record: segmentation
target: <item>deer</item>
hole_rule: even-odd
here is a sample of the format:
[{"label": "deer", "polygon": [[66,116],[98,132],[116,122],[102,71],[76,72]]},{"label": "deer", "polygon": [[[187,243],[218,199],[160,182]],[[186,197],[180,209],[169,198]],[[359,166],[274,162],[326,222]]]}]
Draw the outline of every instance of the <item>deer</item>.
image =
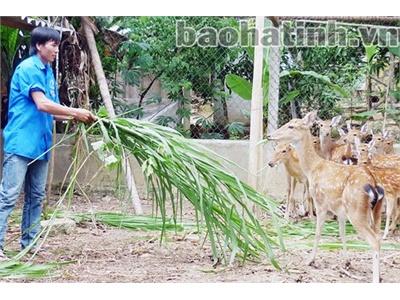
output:
[{"label": "deer", "polygon": [[[358,163],[368,169],[376,179],[376,181],[385,189],[386,211],[386,219],[384,233],[382,239],[386,239],[389,233],[394,231],[397,225],[398,213],[399,208],[398,201],[400,198],[400,168],[391,168],[374,166],[372,162],[373,153],[376,151],[375,144],[375,140],[373,139],[367,144],[361,144],[359,140],[356,140],[356,151]],[[391,226],[390,224],[390,220],[392,220]]]},{"label": "deer", "polygon": [[374,166],[382,168],[400,168],[400,156],[396,154],[374,154],[370,159],[371,164]]},{"label": "deer", "polygon": [[341,137],[338,141],[334,141],[331,136],[331,132],[333,128],[337,128],[339,124],[341,120],[341,116],[337,116],[329,120],[324,121],[319,119],[317,122],[319,129],[319,134],[322,156],[323,158],[341,163],[348,165],[356,164],[356,162],[352,155],[354,143],[354,138],[359,137],[367,132],[367,126],[365,123],[360,130],[352,129],[350,122],[347,122],[347,134],[340,128],[338,128],[339,133]]},{"label": "deer", "polygon": [[330,120],[319,120],[316,122],[318,126],[319,130],[319,134],[321,153],[323,158],[330,160],[331,160],[332,154],[333,149],[339,145],[333,140],[331,136],[331,132],[334,127],[337,127],[342,117],[340,115],[335,117]]},{"label": "deer", "polygon": [[318,137],[313,137],[313,145],[315,150],[319,156],[323,157],[323,155],[321,149],[320,138]]},{"label": "deer", "polygon": [[346,251],[345,224],[347,217],[358,232],[369,244],[373,251],[372,276],[373,282],[380,282],[380,240],[379,236],[381,216],[382,199],[384,198],[384,190],[376,182],[373,176],[364,168],[352,165],[348,166],[323,159],[317,155],[312,143],[312,136],[309,129],[317,117],[317,112],[310,112],[302,119],[293,119],[272,133],[268,135],[268,139],[272,141],[291,143],[298,154],[300,165],[309,182],[310,194],[314,201],[317,221],[314,244],[310,258],[307,262],[310,264],[315,261],[318,246],[322,230],[328,211],[332,212],[338,217],[340,235],[343,245],[343,250]]},{"label": "deer", "polygon": [[372,129],[371,131],[372,137],[372,141],[374,141],[375,148],[376,150],[376,154],[394,154],[394,138],[393,138],[389,136],[389,132],[385,130],[383,130],[382,134],[378,133],[373,133]]},{"label": "deer", "polygon": [[293,198],[294,193],[297,183],[301,183],[304,185],[302,202],[301,203],[301,210],[304,214],[305,210],[304,207],[305,199],[307,199],[308,214],[311,218],[313,215],[313,208],[312,199],[310,198],[309,187],[307,179],[302,170],[299,164],[299,160],[297,155],[295,151],[291,145],[286,143],[279,143],[276,147],[271,159],[268,164],[270,167],[274,167],[282,162],[286,170],[287,178],[287,183],[288,187],[287,192],[287,200],[285,214],[285,219],[289,221],[290,207],[295,208],[294,196]]},{"label": "deer", "polygon": [[338,142],[339,146],[333,149],[332,157],[332,161],[333,161],[347,165],[357,165],[357,160],[353,154],[354,152],[356,139],[360,139],[367,134],[367,124],[364,124],[359,130],[351,127],[350,122],[347,122],[347,133],[345,133],[343,129],[339,128],[338,131],[340,135],[340,142]]}]

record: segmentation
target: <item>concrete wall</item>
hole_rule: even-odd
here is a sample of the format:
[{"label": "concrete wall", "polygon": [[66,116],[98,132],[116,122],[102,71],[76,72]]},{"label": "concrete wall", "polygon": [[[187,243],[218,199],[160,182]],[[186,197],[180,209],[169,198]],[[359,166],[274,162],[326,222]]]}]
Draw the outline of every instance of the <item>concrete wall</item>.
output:
[{"label": "concrete wall", "polygon": [[[248,175],[247,171],[249,147],[249,141],[217,140],[194,140],[199,144],[205,146],[219,155],[235,163],[238,166],[230,166],[229,169],[242,180],[246,182]],[[109,190],[115,188],[116,172],[102,167],[102,163],[95,156],[91,159],[89,159],[86,165],[82,170],[78,178],[82,186],[90,182],[89,187],[93,190]],[[276,198],[281,199],[285,198],[287,186],[286,175],[284,168],[280,166],[273,168],[267,167],[262,171],[263,184],[263,192]],[[54,178],[53,182],[55,186],[60,186],[71,163],[71,140],[64,143],[56,149],[55,156],[55,163]],[[139,192],[143,195],[145,188],[145,182],[141,169],[135,160],[133,160],[132,167],[135,179]],[[264,147],[264,166],[266,166],[272,151],[270,145],[266,144]],[[301,197],[303,188],[300,184],[295,193],[296,197]],[[395,152],[400,154],[400,145],[395,145]],[[93,180],[91,179],[98,174]]]}]

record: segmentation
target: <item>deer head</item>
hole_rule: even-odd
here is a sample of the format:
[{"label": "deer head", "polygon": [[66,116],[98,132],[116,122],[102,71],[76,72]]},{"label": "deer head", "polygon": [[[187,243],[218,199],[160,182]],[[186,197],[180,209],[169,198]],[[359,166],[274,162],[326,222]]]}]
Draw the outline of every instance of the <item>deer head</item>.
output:
[{"label": "deer head", "polygon": [[357,158],[359,166],[360,165],[370,165],[372,160],[372,158],[375,153],[375,142],[376,141],[372,140],[367,144],[365,143],[361,143],[359,139],[356,139],[355,146],[355,154]]},{"label": "deer head", "polygon": [[341,128],[338,129],[339,133],[341,137],[341,141],[344,143],[353,144],[354,146],[356,138],[361,140],[367,133],[368,127],[367,123],[366,125],[365,123],[360,129],[352,128],[350,121],[346,121],[347,127],[347,133]]},{"label": "deer head", "polygon": [[286,143],[279,143],[276,147],[271,159],[268,163],[268,164],[270,167],[274,167],[279,164],[282,163],[286,162],[292,154],[293,149],[291,145]]},{"label": "deer head", "polygon": [[371,129],[372,139],[375,143],[376,152],[380,154],[390,154],[394,153],[394,149],[393,145],[394,143],[394,139],[390,136],[388,131],[387,130],[383,130],[382,134],[380,133],[374,133]]},{"label": "deer head", "polygon": [[316,122],[319,128],[319,134],[320,138],[329,137],[331,136],[332,129],[338,126],[341,120],[342,116],[341,117],[340,115],[333,118],[331,119],[333,120],[319,120]]},{"label": "deer head", "polygon": [[313,137],[313,144],[314,148],[316,151],[320,151],[321,147],[320,146],[320,139],[317,137]]},{"label": "deer head", "polygon": [[305,135],[310,134],[310,128],[316,120],[318,112],[314,111],[309,113],[302,119],[293,119],[278,129],[267,137],[270,140],[274,140],[283,142],[297,144]]}]

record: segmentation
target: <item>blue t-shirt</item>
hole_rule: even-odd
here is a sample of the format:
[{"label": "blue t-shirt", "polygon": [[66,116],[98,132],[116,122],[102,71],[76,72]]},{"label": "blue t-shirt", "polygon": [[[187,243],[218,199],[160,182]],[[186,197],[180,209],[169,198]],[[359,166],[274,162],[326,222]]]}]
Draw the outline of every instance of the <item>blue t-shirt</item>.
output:
[{"label": "blue t-shirt", "polygon": [[47,98],[59,104],[58,91],[53,72],[49,64],[44,64],[37,55],[33,55],[22,62],[18,65],[12,78],[10,89],[8,117],[8,122],[3,132],[4,140],[4,151],[10,153],[33,159],[49,160],[49,154],[48,150],[52,145],[52,138],[53,116],[47,113],[39,111],[31,95],[33,91],[42,91]]}]

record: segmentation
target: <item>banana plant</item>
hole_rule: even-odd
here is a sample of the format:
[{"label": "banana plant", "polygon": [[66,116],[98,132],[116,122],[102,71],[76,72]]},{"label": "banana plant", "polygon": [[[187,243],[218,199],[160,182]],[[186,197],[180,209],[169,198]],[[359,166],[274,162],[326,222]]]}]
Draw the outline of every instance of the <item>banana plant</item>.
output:
[{"label": "banana plant", "polygon": [[5,76],[10,77],[12,72],[14,59],[17,53],[19,45],[19,29],[10,28],[6,26],[0,25],[0,38],[1,50],[2,72]]}]

